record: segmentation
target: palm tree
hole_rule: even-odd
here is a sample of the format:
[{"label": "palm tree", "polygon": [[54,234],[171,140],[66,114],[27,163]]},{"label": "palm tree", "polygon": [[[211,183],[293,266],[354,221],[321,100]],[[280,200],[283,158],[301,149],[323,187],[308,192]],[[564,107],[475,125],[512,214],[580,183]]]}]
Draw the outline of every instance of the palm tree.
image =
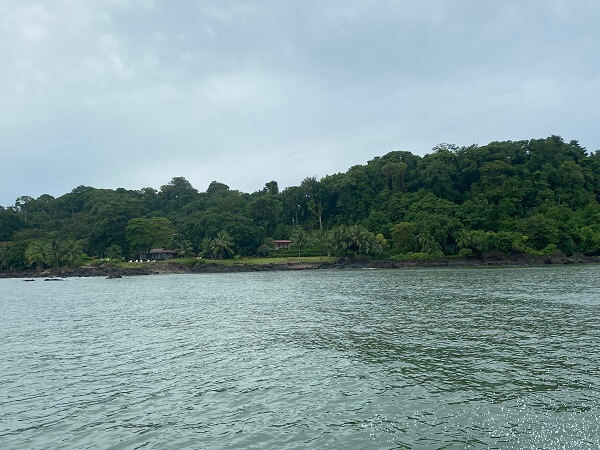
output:
[{"label": "palm tree", "polygon": [[214,255],[212,247],[213,247],[213,242],[210,238],[206,237],[201,241],[200,246],[200,255],[204,257],[209,257],[214,260]]},{"label": "palm tree", "polygon": [[368,251],[368,231],[363,227],[359,225],[355,225],[348,228],[348,242],[349,240],[348,248],[352,249],[355,254],[355,258],[358,259],[359,252]]},{"label": "palm tree", "polygon": [[421,247],[421,251],[429,254],[433,255],[437,254],[441,252],[441,247],[439,244],[431,234],[427,232],[422,232],[418,235],[417,239]]},{"label": "palm tree", "polygon": [[488,250],[486,244],[488,234],[480,229],[475,231],[471,231],[469,234],[470,243],[469,247],[476,250],[480,254]]},{"label": "palm tree", "polygon": [[230,254],[233,254],[233,241],[231,236],[225,231],[222,231],[217,234],[216,238],[212,240],[212,250],[219,254],[219,259],[222,263],[222,255],[224,251]]},{"label": "palm tree", "polygon": [[70,239],[63,244],[62,249],[63,254],[68,266],[71,266],[76,258],[82,253],[76,241]]},{"label": "palm tree", "polygon": [[341,258],[342,253],[345,252],[348,247],[348,243],[347,240],[348,238],[346,229],[342,227],[337,227],[339,228],[334,229],[331,235],[331,243],[332,247],[336,250],[338,254],[338,258]]},{"label": "palm tree", "polygon": [[311,237],[312,241],[319,247],[320,260],[322,260],[324,248],[329,250],[331,243],[331,237],[330,233],[325,231],[321,229],[313,234]]},{"label": "palm tree", "polygon": [[304,231],[302,227],[298,226],[295,230],[291,238],[292,242],[292,246],[298,248],[298,262],[300,261],[301,249],[306,246],[309,240],[308,234]]},{"label": "palm tree", "polygon": [[459,235],[456,241],[457,246],[462,249],[463,248],[467,248],[471,246],[472,244],[472,239],[471,234],[470,232],[466,230],[462,230]]},{"label": "palm tree", "polygon": [[47,259],[48,250],[41,241],[35,241],[30,243],[25,251],[25,256],[28,262],[28,264],[32,266],[35,265],[38,272],[42,268]]},{"label": "palm tree", "polygon": [[112,244],[107,248],[106,252],[106,256],[111,259],[118,259],[122,257],[122,252],[121,247],[117,244]]},{"label": "palm tree", "polygon": [[178,242],[175,249],[174,249],[178,254],[179,256],[183,258],[187,257],[194,256],[193,246],[191,242],[186,240],[183,240]]},{"label": "palm tree", "polygon": [[62,254],[62,243],[59,237],[55,235],[55,236],[50,239],[49,246],[50,254],[54,263],[57,269],[59,265]]}]

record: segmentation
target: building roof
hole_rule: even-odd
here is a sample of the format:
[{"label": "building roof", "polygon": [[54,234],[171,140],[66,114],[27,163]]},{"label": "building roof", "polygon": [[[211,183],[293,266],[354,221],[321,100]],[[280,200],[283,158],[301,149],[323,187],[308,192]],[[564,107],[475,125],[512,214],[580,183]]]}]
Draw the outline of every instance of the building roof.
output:
[{"label": "building roof", "polygon": [[153,254],[166,253],[176,254],[177,252],[170,250],[162,248],[158,248],[154,249],[149,250],[149,254]]},{"label": "building roof", "polygon": [[289,240],[273,240],[274,243],[290,243],[293,241]]}]

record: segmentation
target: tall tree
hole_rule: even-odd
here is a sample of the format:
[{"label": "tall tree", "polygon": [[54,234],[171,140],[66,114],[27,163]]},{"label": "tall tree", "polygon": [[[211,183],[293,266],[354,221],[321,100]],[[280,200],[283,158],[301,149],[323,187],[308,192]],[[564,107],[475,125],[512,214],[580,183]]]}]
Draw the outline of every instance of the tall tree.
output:
[{"label": "tall tree", "polygon": [[301,251],[302,248],[306,247],[309,241],[309,235],[305,232],[303,228],[298,225],[295,229],[291,238],[292,246],[298,249],[298,261],[300,261]]},{"label": "tall tree", "polygon": [[171,223],[166,217],[155,217],[150,219],[140,218],[131,219],[128,223],[125,230],[127,239],[131,250],[135,252],[148,252],[155,247],[165,247],[170,241],[173,233]]},{"label": "tall tree", "polygon": [[220,231],[217,235],[212,242],[212,251],[219,255],[219,259],[222,263],[222,257],[224,252],[226,253],[233,254],[233,241],[230,235],[225,231]]},{"label": "tall tree", "polygon": [[322,260],[323,255],[324,251],[329,249],[331,244],[331,234],[326,231],[321,229],[312,234],[311,239],[315,244],[318,247],[319,251],[320,260]]},{"label": "tall tree", "polygon": [[47,260],[49,251],[48,246],[46,243],[39,241],[32,241],[28,246],[25,252],[25,257],[29,265],[31,266],[35,265],[37,271],[41,270],[44,264]]},{"label": "tall tree", "polygon": [[71,267],[76,260],[81,254],[81,250],[77,242],[73,239],[69,239],[62,244],[61,250],[67,265]]}]

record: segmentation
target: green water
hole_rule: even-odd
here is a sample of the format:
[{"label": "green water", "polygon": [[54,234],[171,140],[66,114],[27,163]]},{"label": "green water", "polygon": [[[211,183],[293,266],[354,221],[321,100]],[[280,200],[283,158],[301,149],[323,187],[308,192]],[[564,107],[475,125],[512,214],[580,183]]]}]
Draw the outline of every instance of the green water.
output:
[{"label": "green water", "polygon": [[62,282],[0,280],[0,448],[15,448],[345,448],[598,448],[600,444],[600,265],[529,268],[365,270],[150,276],[119,279],[68,279]]}]

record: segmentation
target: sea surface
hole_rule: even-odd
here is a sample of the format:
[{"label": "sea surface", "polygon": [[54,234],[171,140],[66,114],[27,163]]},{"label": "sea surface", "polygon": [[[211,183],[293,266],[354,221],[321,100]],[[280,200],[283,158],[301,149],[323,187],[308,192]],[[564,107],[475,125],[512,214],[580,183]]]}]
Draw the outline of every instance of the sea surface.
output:
[{"label": "sea surface", "polygon": [[284,272],[145,276],[119,279],[88,278],[53,282],[0,279],[0,449],[73,448],[132,449],[138,448],[339,449],[433,448],[600,448],[600,265],[515,268],[442,268],[386,270],[323,270]]}]

